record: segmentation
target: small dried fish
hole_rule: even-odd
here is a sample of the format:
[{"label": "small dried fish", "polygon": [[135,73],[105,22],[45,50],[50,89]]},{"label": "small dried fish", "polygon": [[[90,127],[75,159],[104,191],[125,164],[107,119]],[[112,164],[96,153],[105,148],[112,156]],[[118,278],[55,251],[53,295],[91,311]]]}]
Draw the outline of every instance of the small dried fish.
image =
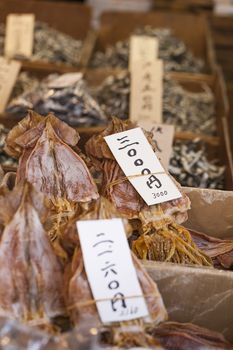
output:
[{"label": "small dried fish", "polygon": [[[31,61],[40,60],[52,62],[59,62],[64,63],[75,66],[79,64],[81,55],[82,41],[74,39],[68,35],[50,27],[48,24],[41,22],[36,21],[35,25],[34,36],[34,42],[33,53],[29,60],[33,60]],[[4,56],[3,55],[4,51],[5,33],[5,27],[2,23],[0,26],[0,55]]]},{"label": "small dried fish", "polygon": [[[177,81],[166,74],[163,83],[163,122],[167,124],[174,124],[177,131],[193,131],[210,135],[216,134],[215,103],[213,94],[210,88],[204,83],[201,85],[202,91],[196,92],[192,92],[181,85]],[[105,79],[101,86],[92,93],[105,113],[108,117],[115,116],[121,119],[129,119],[130,81],[130,76],[128,72],[122,72],[115,76],[111,75]]]},{"label": "small dried fish", "polygon": [[[7,108],[7,112],[18,116],[24,117],[28,109],[32,109],[41,114],[46,115],[49,113],[53,113],[62,120],[73,126],[83,126],[100,125],[106,123],[107,119],[104,113],[94,98],[92,98],[88,91],[85,83],[82,77],[82,74],[72,73],[62,75],[52,74],[45,78],[40,84],[36,84],[34,88],[30,88],[23,93],[11,101]],[[57,79],[66,81],[63,85],[57,85]],[[76,79],[72,80],[72,77],[77,77]],[[66,82],[69,80],[69,84]]]},{"label": "small dried fish", "polygon": [[186,141],[176,140],[176,141],[173,147],[173,153],[171,158],[169,167],[169,171],[179,183],[183,186],[202,188],[223,189],[224,187],[224,180],[225,166],[219,165],[219,160],[216,159],[210,160],[207,159],[205,145],[200,139],[196,139],[191,141]]},{"label": "small dried fish", "polygon": [[18,77],[17,79],[11,95],[11,99],[13,99],[22,94],[26,91],[30,90],[34,90],[39,84],[39,79],[38,79],[34,76],[31,74],[27,72],[21,72]]},{"label": "small dried fish", "polygon": [[[188,50],[184,42],[174,36],[169,28],[153,28],[150,26],[146,26],[143,28],[136,29],[133,34],[140,35],[145,35],[155,37],[157,37],[159,41],[159,57],[165,61],[165,71],[179,71],[197,73],[201,72],[204,67],[202,60],[195,58],[190,50]],[[99,51],[95,52],[90,64],[91,66],[96,68],[103,67],[110,67],[115,68],[117,67],[127,69],[128,65],[129,49],[129,39],[124,41],[119,41],[113,46],[108,46],[104,52]]]}]

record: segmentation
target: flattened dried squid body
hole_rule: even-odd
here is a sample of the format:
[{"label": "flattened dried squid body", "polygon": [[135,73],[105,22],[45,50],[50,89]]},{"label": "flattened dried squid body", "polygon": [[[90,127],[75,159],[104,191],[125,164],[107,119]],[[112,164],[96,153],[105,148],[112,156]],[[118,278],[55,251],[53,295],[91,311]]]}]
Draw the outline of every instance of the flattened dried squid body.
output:
[{"label": "flattened dried squid body", "polygon": [[[184,222],[187,218],[187,212],[190,208],[190,201],[186,195],[182,192],[182,197],[176,200],[167,202],[160,205],[156,205],[148,207],[126,177],[113,156],[104,139],[104,136],[110,135],[115,133],[133,128],[133,124],[128,121],[122,121],[117,118],[113,118],[106,129],[98,135],[94,135],[86,144],[86,151],[87,153],[102,172],[103,176],[102,186],[103,190],[103,195],[107,197],[115,206],[120,213],[130,219],[139,218],[146,223],[149,222],[163,220],[168,221],[177,220],[178,224]],[[153,149],[155,149],[155,145],[151,138],[151,133],[144,132]]]},{"label": "flattened dried squid body", "polygon": [[45,118],[31,112],[19,125],[12,129],[7,139],[7,150],[11,153],[21,156],[17,174],[18,182],[26,179],[30,182],[40,191],[53,198],[63,198],[73,202],[87,202],[93,199],[97,199],[99,195],[96,186],[86,165],[79,155],[72,150],[68,145],[75,146],[79,139],[79,136],[76,131],[50,114]]},{"label": "flattened dried squid body", "polygon": [[232,269],[233,267],[233,240],[229,240],[229,239],[226,240],[213,237],[210,236],[203,233],[198,232],[191,230],[190,231],[192,238],[197,246],[207,255],[211,258],[215,267],[217,268]]},{"label": "flattened dried squid body", "polygon": [[5,226],[1,237],[0,246],[0,282],[1,286],[0,293],[0,310],[3,315],[12,317],[25,322],[34,322],[42,325],[49,324],[51,319],[57,316],[65,314],[65,308],[63,290],[63,272],[60,263],[55,255],[46,233],[41,222],[41,220],[45,214],[45,208],[42,195],[36,192],[34,188],[27,182],[16,187],[12,192],[0,197],[1,212],[0,221]]},{"label": "flattened dried squid body", "polygon": [[183,227],[174,223],[172,223],[157,230],[153,228],[143,232],[137,239],[132,242],[132,250],[138,258],[143,259],[165,262],[204,266],[212,266],[212,261],[210,257],[195,244],[189,231]]},{"label": "flattened dried squid body", "polygon": [[166,350],[225,350],[232,350],[232,345],[225,339],[223,335],[217,332],[209,330],[205,328],[189,323],[166,322],[151,330],[151,334],[157,339]]}]

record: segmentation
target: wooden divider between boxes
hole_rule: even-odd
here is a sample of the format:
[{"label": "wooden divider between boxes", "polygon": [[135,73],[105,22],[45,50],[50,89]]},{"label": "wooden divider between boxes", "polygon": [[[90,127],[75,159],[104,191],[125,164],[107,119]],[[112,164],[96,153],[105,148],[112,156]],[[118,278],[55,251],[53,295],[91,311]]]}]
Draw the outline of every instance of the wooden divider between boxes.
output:
[{"label": "wooden divider between boxes", "polygon": [[153,7],[155,10],[158,9],[177,11],[187,11],[195,13],[203,12],[207,13],[211,13],[213,9],[214,4],[214,0],[154,0],[154,4]]},{"label": "wooden divider between boxes", "polygon": [[196,57],[202,59],[205,65],[205,69],[202,75],[210,75],[214,73],[216,65],[215,58],[210,31],[208,23],[205,17],[203,16],[181,13],[164,12],[164,11],[146,13],[124,12],[117,13],[109,11],[102,14],[101,19],[101,24],[93,50],[92,56],[97,50],[104,51],[108,46],[113,45],[118,41],[128,39],[135,29],[149,25],[155,28],[170,28],[174,34],[176,36],[183,41]]}]

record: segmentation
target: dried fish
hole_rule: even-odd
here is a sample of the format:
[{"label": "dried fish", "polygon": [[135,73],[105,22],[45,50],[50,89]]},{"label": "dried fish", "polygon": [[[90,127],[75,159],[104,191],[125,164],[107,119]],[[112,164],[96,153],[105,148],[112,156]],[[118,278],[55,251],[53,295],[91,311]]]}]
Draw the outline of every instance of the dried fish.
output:
[{"label": "dried fish", "polygon": [[[201,72],[204,67],[202,60],[195,58],[190,50],[188,49],[183,41],[175,37],[170,29],[166,28],[153,28],[150,26],[144,26],[146,27],[136,29],[133,34],[140,35],[145,35],[155,37],[157,37],[159,41],[159,52],[158,56],[165,61],[165,71],[179,71],[197,73]],[[104,52],[99,51],[95,52],[90,63],[92,67],[110,67],[115,68],[117,67],[126,69],[128,67],[129,47],[129,40],[122,41],[118,41],[114,46],[108,46]]]},{"label": "dried fish", "polygon": [[[156,345],[148,335],[142,333],[145,331],[142,325],[148,322],[159,323],[167,318],[166,311],[163,302],[156,285],[149,276],[134,255],[132,255],[133,261],[142,289],[144,293],[150,315],[149,319],[147,318],[139,320],[130,321],[121,323],[121,326],[125,326],[126,332],[119,328],[119,324],[115,322],[114,326],[108,326],[109,329],[114,335],[113,345],[121,345],[127,342],[134,344],[143,346]],[[101,323],[97,311],[95,302],[93,298],[84,267],[82,255],[80,247],[78,245],[75,252],[71,266],[69,268],[70,279],[68,283],[68,308],[70,311],[73,322],[77,325],[81,324],[83,322],[94,322],[94,327],[101,327]],[[97,220],[99,219],[114,218],[119,215],[113,205],[105,198],[101,197],[98,201],[94,203],[87,213],[80,217],[82,220],[89,219]],[[130,327],[135,326],[138,332],[131,335],[131,339],[128,339],[127,330],[129,331]],[[76,227],[75,222],[72,222],[73,230]]]},{"label": "dried fish", "polygon": [[[68,35],[61,32],[51,27],[45,23],[36,21],[35,25],[34,36],[34,40],[33,53],[29,60],[35,61],[39,60],[51,62],[58,62],[76,66],[80,64],[81,50],[83,44],[81,40],[77,40]],[[5,27],[2,23],[0,26],[0,56],[4,54],[5,31]]]},{"label": "dried fish", "polygon": [[[166,124],[174,124],[177,131],[193,131],[210,135],[216,135],[215,103],[213,94],[210,88],[204,83],[201,85],[202,91],[191,92],[168,74],[166,74],[163,83],[163,122]],[[103,110],[108,117],[115,116],[121,119],[129,119],[130,83],[130,76],[128,72],[122,72],[114,76],[114,75],[108,76],[104,81],[101,86],[96,89],[93,94],[96,99]]]},{"label": "dried fish", "polygon": [[18,163],[16,159],[15,158],[8,155],[7,154],[4,150],[5,142],[8,132],[9,134],[9,129],[4,126],[5,125],[0,124],[0,165],[5,166],[16,167]]},{"label": "dried fish", "polygon": [[190,141],[176,140],[173,147],[173,151],[172,156],[170,160],[169,171],[179,183],[183,186],[202,188],[220,189],[224,189],[224,180],[225,166],[221,166],[218,159],[209,160],[207,157],[206,147],[203,141],[197,138],[197,139]]},{"label": "dried fish", "polygon": [[215,267],[217,268],[232,269],[233,267],[233,240],[228,239],[221,239],[213,237],[210,236],[203,233],[195,232],[197,231],[190,230],[190,231],[192,238],[198,247],[208,255],[213,261]]},{"label": "dried fish", "polygon": [[34,88],[30,88],[20,95],[11,101],[6,110],[8,113],[15,114],[19,117],[24,117],[28,109],[33,109],[38,113],[45,115],[49,113],[54,113],[57,117],[73,126],[83,126],[100,125],[107,122],[107,118],[98,104],[91,96],[88,91],[81,73],[69,73],[62,75],[52,74],[45,78],[40,84],[36,84]]},{"label": "dried fish", "polygon": [[11,95],[11,99],[15,98],[20,95],[29,90],[34,90],[39,84],[39,79],[38,79],[34,76],[31,74],[27,72],[21,72],[18,77],[15,84]]},{"label": "dried fish", "polygon": [[54,253],[42,223],[46,219],[47,211],[44,202],[44,196],[36,191],[30,184],[25,182],[18,186],[12,191],[0,197],[0,205],[1,209],[0,218],[0,223],[4,228],[1,236],[0,247],[0,264],[1,268],[0,281],[1,285],[0,302],[0,311],[2,315],[16,319],[25,322],[43,326],[50,328],[50,325],[55,317],[65,314],[65,309],[63,287],[63,273],[61,265]]},{"label": "dried fish", "polygon": [[78,202],[84,203],[98,198],[99,195],[93,179],[85,163],[79,155],[70,148],[76,145],[79,139],[78,133],[66,124],[50,114],[46,117],[39,116],[33,112],[29,112],[28,116],[12,129],[8,135],[6,142],[6,151],[10,154],[20,158],[17,173],[17,182],[20,183],[26,179],[39,191],[43,192],[49,199],[49,207],[52,212],[51,221],[48,225],[49,236],[58,255],[66,259],[67,255],[61,247],[62,233],[62,228],[78,209]]},{"label": "dried fish", "polygon": [[188,323],[166,322],[153,329],[151,332],[153,335],[161,344],[166,350],[218,350],[225,349],[232,350],[232,345],[225,339],[223,335],[217,332],[211,331],[202,327]]},{"label": "dried fish", "polygon": [[189,232],[183,227],[179,225],[187,219],[187,212],[190,207],[190,202],[187,196],[180,190],[182,194],[181,198],[174,200],[151,206],[146,205],[146,204],[125,176],[108,147],[103,137],[117,132],[127,130],[133,127],[132,123],[122,121],[114,117],[113,120],[105,130],[98,135],[94,135],[86,144],[86,151],[96,165],[102,173],[102,192],[110,201],[121,214],[131,220],[132,225],[138,233],[138,237],[132,242],[132,249],[138,258],[181,263],[211,266],[212,262],[194,243]]}]

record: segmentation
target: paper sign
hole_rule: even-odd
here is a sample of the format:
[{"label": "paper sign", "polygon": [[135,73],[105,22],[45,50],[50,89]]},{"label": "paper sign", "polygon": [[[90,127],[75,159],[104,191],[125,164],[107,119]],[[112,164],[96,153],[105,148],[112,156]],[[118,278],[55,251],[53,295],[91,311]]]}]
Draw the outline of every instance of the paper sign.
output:
[{"label": "paper sign", "polygon": [[152,63],[139,62],[134,64],[134,68],[131,72],[131,83],[130,106],[130,119],[133,121],[155,122],[162,123],[162,111],[163,107],[162,103],[163,93],[163,64],[162,60],[157,60]]},{"label": "paper sign", "polygon": [[174,136],[175,132],[175,127],[172,125],[161,124],[151,123],[145,123],[141,122],[138,124],[142,127],[147,131],[148,131],[152,132],[153,136],[153,140],[155,143],[157,148],[156,153],[159,159],[162,163],[165,169],[168,170],[170,158],[172,153]]},{"label": "paper sign", "polygon": [[215,3],[214,12],[219,15],[233,15],[233,0],[215,0]]},{"label": "paper sign", "polygon": [[132,260],[131,254],[127,240],[122,220],[120,219],[111,219],[109,220],[96,220],[78,221],[77,226],[84,262],[85,269],[94,298],[97,302],[97,308],[102,322],[106,323],[130,320],[148,316],[148,311]]},{"label": "paper sign", "polygon": [[12,60],[10,61],[6,60],[4,57],[0,57],[0,113],[3,113],[5,109],[15,83],[21,67],[21,63],[17,61]]},{"label": "paper sign", "polygon": [[57,78],[53,79],[49,84],[49,88],[58,88],[56,89],[62,88],[66,88],[75,85],[81,78],[82,80],[83,74],[80,72],[76,73],[66,73],[61,75]]},{"label": "paper sign", "polygon": [[145,136],[141,128],[136,128],[111,135],[105,137],[105,140],[121,168],[129,180],[147,204],[148,205],[152,205],[172,200],[181,197],[181,194],[169,175],[165,173],[165,171],[159,160]]},{"label": "paper sign", "polygon": [[130,37],[130,43],[129,64],[129,70],[132,70],[134,67],[134,63],[140,62],[153,62],[158,58],[158,54],[159,44],[158,39],[155,37],[136,35],[134,35]]},{"label": "paper sign", "polygon": [[33,49],[34,32],[34,28],[35,16],[32,14],[11,14],[7,16],[6,29],[6,34],[4,51],[6,58],[12,58],[16,56],[31,57]]}]

